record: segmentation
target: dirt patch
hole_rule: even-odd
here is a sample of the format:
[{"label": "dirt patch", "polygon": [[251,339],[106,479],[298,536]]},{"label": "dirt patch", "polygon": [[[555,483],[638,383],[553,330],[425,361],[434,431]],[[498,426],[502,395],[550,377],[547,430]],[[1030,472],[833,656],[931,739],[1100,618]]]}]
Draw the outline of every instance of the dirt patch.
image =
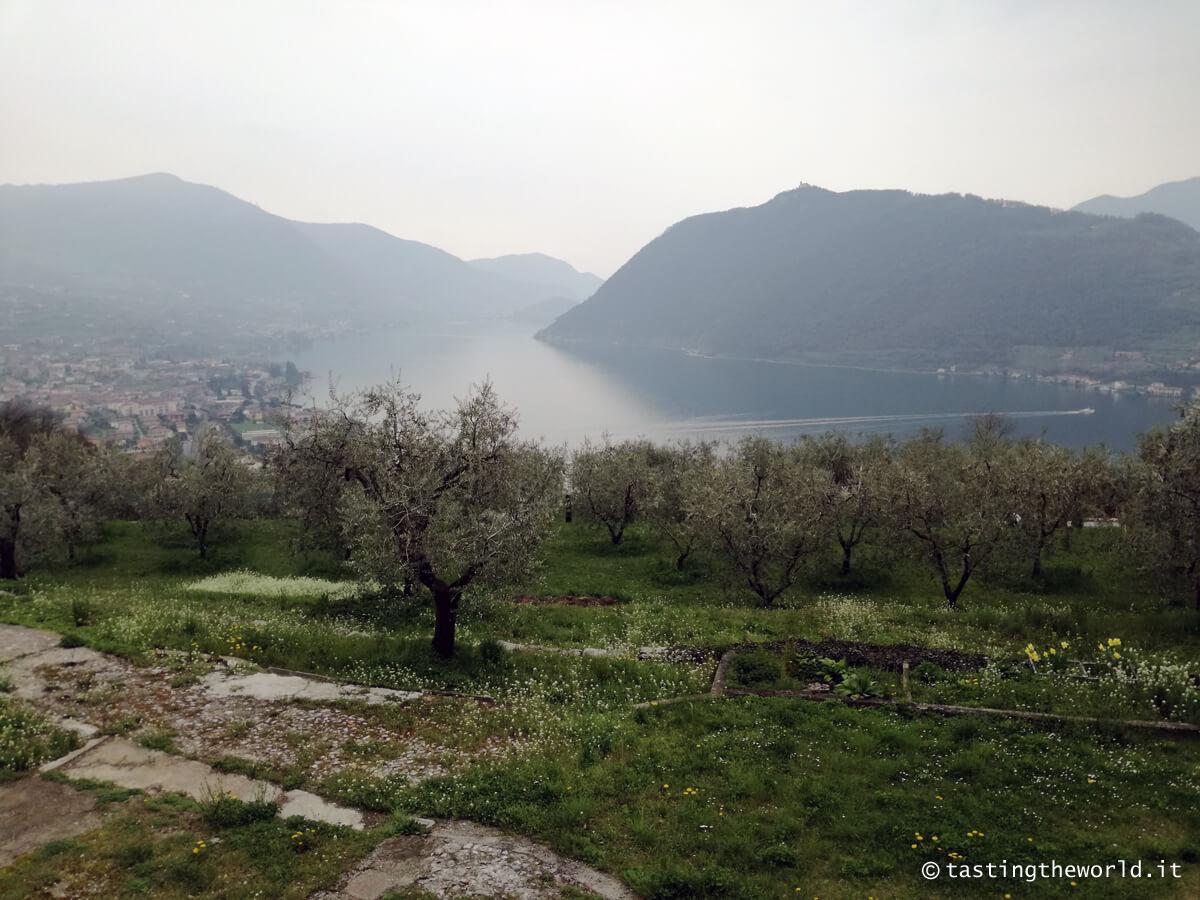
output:
[{"label": "dirt patch", "polygon": [[524,605],[547,606],[605,607],[618,605],[621,601],[611,596],[587,596],[567,595],[543,597],[537,597],[530,595],[520,595],[511,598],[511,602]]},{"label": "dirt patch", "polygon": [[889,671],[900,671],[905,660],[913,667],[924,662],[930,662],[944,669],[954,671],[972,671],[983,667],[988,661],[985,655],[942,649],[932,649],[909,644],[884,645],[862,642],[827,639],[816,642],[800,639],[745,645],[744,649],[762,648],[780,651],[794,649],[811,653],[816,656],[846,661],[851,666],[868,666]]},{"label": "dirt patch", "polygon": [[91,793],[77,790],[68,785],[34,776],[0,786],[0,869],[22,855],[55,840],[72,838],[103,825],[103,818],[96,808],[96,799]]}]

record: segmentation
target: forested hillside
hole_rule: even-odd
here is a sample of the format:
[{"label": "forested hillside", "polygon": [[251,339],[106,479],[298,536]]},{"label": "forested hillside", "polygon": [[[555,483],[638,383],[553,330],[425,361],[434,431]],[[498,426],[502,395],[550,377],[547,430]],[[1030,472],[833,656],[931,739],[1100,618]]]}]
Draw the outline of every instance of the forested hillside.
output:
[{"label": "forested hillside", "polygon": [[1200,333],[1200,233],[1158,214],[1118,219],[959,195],[924,196],[901,191],[832,191],[806,186],[781,194],[761,206],[696,216],[673,226],[641,250],[584,303],[562,316],[541,334],[551,341],[603,341],[665,346],[712,354],[790,359],[812,356],[931,365],[1011,361],[1017,348],[1029,346],[1139,348],[1165,341],[1183,342]]}]

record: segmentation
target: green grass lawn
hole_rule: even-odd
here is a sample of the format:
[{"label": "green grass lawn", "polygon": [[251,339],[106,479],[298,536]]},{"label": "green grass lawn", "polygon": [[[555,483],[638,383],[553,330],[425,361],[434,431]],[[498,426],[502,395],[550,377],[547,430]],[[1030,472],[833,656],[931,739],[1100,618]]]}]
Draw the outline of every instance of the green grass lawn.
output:
[{"label": "green grass lawn", "polygon": [[[0,619],[59,630],[100,649],[142,659],[155,647],[230,653],[271,664],[402,688],[442,688],[495,695],[497,712],[468,721],[413,722],[413,729],[463,730],[463,753],[492,731],[525,736],[523,753],[422,785],[335,777],[319,787],[328,795],[377,809],[471,818],[531,835],[620,876],[645,897],[860,897],[1001,896],[1188,897],[1200,894],[1200,742],[1133,734],[1120,729],[1049,726],[994,720],[958,720],[789,699],[706,699],[634,712],[631,703],[705,691],[715,663],[637,661],[639,646],[689,646],[719,650],[749,641],[834,638],[981,652],[1000,673],[929,673],[913,682],[914,699],[1137,717],[1179,717],[1143,696],[1106,691],[1021,669],[1025,645],[1089,647],[1112,638],[1156,665],[1180,667],[1184,679],[1200,657],[1200,614],[1149,587],[1127,564],[1117,530],[1077,532],[1071,551],[1058,550],[1039,581],[972,581],[956,614],[946,610],[937,587],[921,566],[865,551],[852,577],[815,573],[773,609],[761,609],[700,558],[681,571],[649,532],[635,526],[625,544],[613,548],[600,530],[562,525],[547,546],[543,568],[531,582],[467,597],[462,614],[459,657],[445,664],[427,648],[433,620],[427,602],[348,593],[197,590],[199,578],[240,569],[281,577],[345,578],[337,559],[315,551],[297,553],[291,525],[267,521],[230,529],[202,562],[181,535],[150,532],[135,523],[109,523],[104,540],[69,569],[35,572],[0,599]],[[918,865],[954,853],[971,862],[1101,862],[1161,858],[1184,864],[1185,880],[1069,882],[922,881]],[[494,653],[494,639],[613,650],[615,658]],[[513,594],[611,596],[618,604],[594,607],[536,606],[506,602]],[[894,673],[873,672],[885,692],[899,690]],[[792,678],[780,653],[778,680]]]},{"label": "green grass lawn", "polygon": [[406,808],[471,817],[542,837],[559,849],[622,874],[636,891],[650,897],[777,897],[794,895],[799,886],[808,897],[1052,896],[1070,895],[1068,881],[1027,890],[1015,881],[962,883],[935,891],[918,876],[919,863],[955,852],[972,861],[1110,860],[1115,857],[1190,860],[1186,884],[1088,883],[1084,897],[1194,896],[1200,885],[1200,807],[1196,749],[1193,745],[1075,729],[1044,729],[997,721],[942,719],[777,699],[699,700],[644,712],[626,724],[602,752],[585,749],[572,759],[529,760],[415,788],[399,797]]}]

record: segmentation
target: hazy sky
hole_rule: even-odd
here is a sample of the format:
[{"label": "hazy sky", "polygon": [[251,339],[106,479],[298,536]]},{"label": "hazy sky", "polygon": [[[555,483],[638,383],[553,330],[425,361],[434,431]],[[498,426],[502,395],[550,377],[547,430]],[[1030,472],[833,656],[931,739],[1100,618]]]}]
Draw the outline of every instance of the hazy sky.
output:
[{"label": "hazy sky", "polygon": [[1067,207],[1097,193],[1134,194],[1162,181],[1200,175],[1200,6],[1196,0],[863,2],[594,0],[531,2],[174,0],[0,0],[0,183],[100,180],[162,170],[218,186],[281,215],[314,221],[364,221],[467,257],[540,249],[605,276],[672,222],[692,213],[758,203],[803,181],[832,188],[901,187],[924,192],[963,191]]}]

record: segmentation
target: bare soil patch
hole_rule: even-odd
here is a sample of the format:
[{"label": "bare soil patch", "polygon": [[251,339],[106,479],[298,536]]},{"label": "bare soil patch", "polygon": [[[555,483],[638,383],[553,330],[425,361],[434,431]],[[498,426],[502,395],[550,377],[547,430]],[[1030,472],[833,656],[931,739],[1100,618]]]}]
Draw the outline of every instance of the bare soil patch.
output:
[{"label": "bare soil patch", "polygon": [[26,853],[52,841],[72,838],[100,826],[104,822],[92,793],[77,790],[68,785],[32,776],[0,786],[0,869]]},{"label": "bare soil patch", "polygon": [[605,607],[618,605],[621,601],[614,597],[608,596],[587,596],[567,595],[540,597],[529,595],[519,595],[511,598],[511,602],[524,605],[549,606]]}]

